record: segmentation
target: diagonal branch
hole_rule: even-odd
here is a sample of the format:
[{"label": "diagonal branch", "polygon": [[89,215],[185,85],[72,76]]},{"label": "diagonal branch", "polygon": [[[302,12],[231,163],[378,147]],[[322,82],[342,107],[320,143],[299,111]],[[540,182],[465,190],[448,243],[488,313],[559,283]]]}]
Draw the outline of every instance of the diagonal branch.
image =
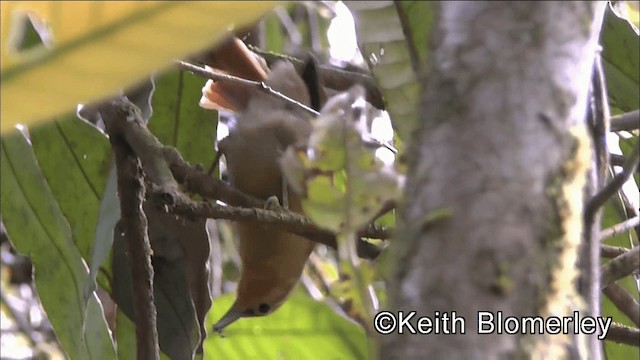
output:
[{"label": "diagonal branch", "polygon": [[640,110],[633,111],[611,117],[611,121],[610,125],[613,132],[622,131],[629,131],[638,130],[640,127]]},{"label": "diagonal branch", "polygon": [[622,247],[607,245],[602,244],[604,245],[601,245],[601,254],[603,258],[614,258],[623,254],[627,252],[629,249]]},{"label": "diagonal branch", "polygon": [[[616,166],[620,166],[620,167],[624,165],[625,159],[623,155],[615,154],[609,154],[609,156],[611,161],[611,165]],[[640,169],[636,168],[636,171],[639,171]]]},{"label": "diagonal branch", "polygon": [[[173,196],[170,202],[167,202],[168,198],[161,193],[151,193],[150,198],[160,206],[166,206],[170,212],[188,219],[206,218],[223,219],[238,221],[258,222],[267,226],[275,226],[311,240],[335,248],[337,244],[335,235],[330,231],[319,228],[306,217],[286,210],[275,211],[258,208],[247,208],[219,205],[206,202],[195,201],[180,193]],[[387,229],[377,226],[371,225],[358,233],[360,237],[383,238],[390,237],[391,233]],[[379,255],[380,249],[370,243],[360,240],[359,253],[362,257],[373,259]]]},{"label": "diagonal branch", "polygon": [[[334,90],[341,91],[346,91],[354,85],[359,84],[365,88],[366,92],[366,100],[378,109],[385,110],[385,105],[382,96],[373,77],[363,72],[347,70],[329,65],[320,65],[318,67],[321,83]],[[250,45],[247,45],[251,51],[263,57],[268,64],[281,60],[291,61],[297,69],[304,65],[304,61],[298,58],[286,55],[265,51]]]},{"label": "diagonal branch", "polygon": [[605,187],[591,198],[587,203],[585,209],[585,222],[590,222],[600,207],[618,191],[622,188],[623,184],[631,177],[638,165],[638,162],[640,158],[640,139],[638,139],[629,157],[625,160],[622,171],[615,176]]},{"label": "diagonal branch", "polygon": [[[211,214],[220,214],[211,218],[227,219],[240,221],[251,220],[259,220],[256,216],[261,217],[266,222],[272,224],[280,223],[291,227],[287,229],[298,231],[298,235],[311,236],[315,233],[319,233],[323,237],[333,236],[332,232],[321,229],[314,224],[306,217],[281,208],[279,211],[265,210],[266,202],[245,194],[239,191],[225,183],[206,174],[200,168],[189,165],[180,155],[176,149],[164,146],[163,152],[172,172],[177,180],[182,183],[191,191],[209,199],[216,199],[237,207],[225,206],[219,206],[219,208],[228,208],[234,210],[218,212],[212,209]],[[369,225],[360,231],[358,235],[365,238],[382,239],[387,239],[391,238],[393,230],[375,225]],[[209,211],[199,207],[197,213],[193,213],[193,217],[200,217]],[[260,215],[253,215],[249,212],[243,212],[239,210],[257,210]],[[389,203],[382,209],[386,212],[395,205]],[[325,239],[318,242],[326,243]],[[332,246],[333,241],[326,245]],[[189,215],[187,210],[183,215]]]},{"label": "diagonal branch", "polygon": [[178,67],[191,72],[199,76],[216,81],[224,81],[253,88],[266,93],[282,101],[300,108],[315,117],[320,113],[303,104],[286,96],[279,92],[274,90],[263,82],[254,81],[245,79],[227,74],[216,72],[182,61],[176,61]]},{"label": "diagonal branch", "polygon": [[603,289],[603,292],[619,310],[627,316],[636,326],[640,327],[640,306],[634,297],[621,286],[614,283]]},{"label": "diagonal branch", "polygon": [[640,225],[640,216],[637,216],[630,219],[628,219],[622,222],[612,226],[602,231],[601,236],[602,240],[610,238],[622,233],[628,231],[634,227]]},{"label": "diagonal branch", "polygon": [[616,323],[612,323],[608,333],[605,336],[605,340],[611,341],[623,344],[632,345],[630,346],[640,347],[640,330],[636,328],[629,327],[621,324]]},{"label": "diagonal branch", "polygon": [[177,149],[170,147],[164,146],[160,144],[158,151],[162,154],[167,164],[176,181],[185,186],[189,192],[197,194],[207,199],[215,199],[231,205],[250,208],[255,207],[261,208],[265,206],[265,202],[261,200],[243,193],[224,182],[219,179],[215,178],[203,171],[201,167],[196,166],[192,166],[185,161]]},{"label": "diagonal branch", "polygon": [[623,254],[613,259],[608,263],[601,267],[601,285],[603,288],[613,283],[618,280],[627,276],[638,270],[640,266],[640,246],[635,246],[635,247]]}]

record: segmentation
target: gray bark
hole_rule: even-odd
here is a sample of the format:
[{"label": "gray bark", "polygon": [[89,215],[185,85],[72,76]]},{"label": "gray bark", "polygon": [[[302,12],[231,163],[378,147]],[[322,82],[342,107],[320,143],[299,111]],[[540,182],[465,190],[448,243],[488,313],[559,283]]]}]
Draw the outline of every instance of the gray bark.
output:
[{"label": "gray bark", "polygon": [[[434,311],[455,312],[466,319],[466,335],[390,335],[383,338],[382,358],[459,358],[470,359],[530,357],[557,358],[599,356],[599,347],[587,350],[585,337],[578,335],[540,335],[476,334],[478,310],[501,312],[506,316],[565,316],[578,309],[584,315],[587,310],[576,288],[576,262],[582,227],[582,192],[591,155],[585,124],[586,100],[601,21],[605,4],[592,2],[443,2],[440,7],[431,46],[429,73],[425,80],[420,125],[410,148],[410,164],[404,205],[401,209],[402,231],[394,245],[396,269],[391,280],[393,309],[405,311],[416,310],[418,316],[434,317]],[[430,214],[445,209],[452,215],[438,222],[429,222]]]}]

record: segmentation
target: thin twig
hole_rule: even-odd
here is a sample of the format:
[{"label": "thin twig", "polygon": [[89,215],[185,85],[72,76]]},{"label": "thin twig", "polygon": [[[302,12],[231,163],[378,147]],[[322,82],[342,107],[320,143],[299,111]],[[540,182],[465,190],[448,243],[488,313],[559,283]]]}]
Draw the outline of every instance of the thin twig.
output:
[{"label": "thin twig", "polygon": [[623,166],[624,162],[625,161],[624,156],[617,154],[609,154],[611,165],[616,166]]},{"label": "thin twig", "polygon": [[[321,229],[305,216],[282,209],[277,211],[255,208],[248,208],[218,205],[206,202],[195,201],[181,194],[176,194],[169,200],[163,193],[153,193],[149,196],[161,205],[167,206],[169,211],[189,219],[203,218],[224,219],[238,221],[248,221],[280,227],[293,233],[334,248],[337,246],[335,236],[331,231]],[[362,237],[373,238],[389,238],[391,234],[388,229],[374,225],[370,225],[357,234]]]},{"label": "thin twig", "polygon": [[292,44],[294,48],[300,47],[303,41],[302,36],[297,26],[287,11],[282,7],[277,7],[274,12],[280,21],[281,24],[284,28],[287,33]]},{"label": "thin twig", "polygon": [[309,26],[308,28],[310,36],[311,47],[314,52],[320,53],[324,50],[322,44],[321,38],[324,34],[319,25],[318,13],[314,2],[304,2],[305,9],[308,17],[308,22]]},{"label": "thin twig", "polygon": [[[624,165],[625,159],[623,155],[615,154],[609,154],[611,166],[617,166],[621,167]],[[640,171],[640,167],[639,165],[636,169],[637,172]]]},{"label": "thin twig", "polygon": [[323,292],[328,296],[332,293],[331,288],[331,283],[327,274],[325,261],[321,258],[314,252],[312,252],[309,257],[309,271],[318,277],[318,281]]},{"label": "thin twig", "polygon": [[268,94],[282,101],[302,109],[313,116],[319,115],[318,112],[303,104],[290,98],[279,92],[274,90],[269,86],[263,82],[253,81],[230,75],[213,71],[182,61],[176,61],[177,65],[181,68],[203,77],[216,81],[221,81],[233,83],[244,86],[250,87]]},{"label": "thin twig", "polygon": [[611,117],[611,131],[615,132],[620,131],[629,131],[638,130],[640,127],[640,110],[633,111]]},{"label": "thin twig", "polygon": [[629,275],[638,270],[640,266],[640,246],[636,246],[623,254],[613,259],[608,263],[601,267],[601,285],[603,288],[608,286],[616,281]]},{"label": "thin twig", "polygon": [[595,214],[602,205],[618,191],[619,191],[624,184],[632,175],[634,173],[640,159],[640,138],[634,146],[630,156],[625,161],[622,171],[615,176],[607,185],[587,202],[585,209],[585,219],[588,220],[593,219]]},{"label": "thin twig", "polygon": [[627,252],[629,249],[622,247],[612,246],[603,244],[602,246],[601,244],[601,256],[604,258],[614,258]]},{"label": "thin twig", "polygon": [[636,328],[629,327],[621,324],[616,323],[612,323],[607,334],[605,336],[605,340],[611,341],[623,344],[632,345],[630,346],[640,347],[640,330]]},{"label": "thin twig", "polygon": [[[617,194],[618,201],[614,202],[614,209],[618,217],[626,219],[634,218],[640,216],[640,212],[636,205],[629,198],[625,192],[619,191]],[[634,227],[634,231],[636,235],[640,234],[640,225]],[[640,169],[636,168],[636,172]]]},{"label": "thin twig", "polygon": [[[379,109],[385,110],[385,105],[381,94],[377,86],[374,78],[363,72],[346,70],[330,65],[321,65],[318,67],[321,81],[326,87],[339,91],[346,91],[355,84],[360,84],[366,89],[366,100]],[[283,60],[292,62],[297,68],[304,66],[304,61],[295,57],[266,51],[262,50],[248,44],[250,50],[264,58],[268,64]]]},{"label": "thin twig", "polygon": [[213,177],[205,172],[199,166],[192,166],[184,160],[179,152],[175,148],[159,145],[163,147],[159,150],[163,155],[166,162],[176,181],[184,185],[189,192],[199,195],[207,199],[212,199],[219,200],[230,205],[244,207],[257,207],[261,208],[265,206],[265,202],[257,198],[245,194],[236,189],[219,179]]},{"label": "thin twig", "polygon": [[636,326],[640,327],[640,304],[636,301],[634,297],[621,286],[614,283],[603,289],[603,292],[619,310],[627,316]]},{"label": "thin twig", "polygon": [[138,158],[125,139],[122,124],[133,121],[131,117],[139,116],[139,112],[128,112],[129,107],[123,104],[131,104],[128,100],[120,98],[102,107],[100,113],[104,121],[115,155],[118,180],[118,189],[121,211],[121,219],[124,231],[132,274],[135,324],[136,324],[137,359],[159,359],[158,337],[156,323],[156,310],[153,289],[153,269],[151,263],[151,249],[147,229],[147,219],[142,207],[145,189],[141,168]]},{"label": "thin twig", "polygon": [[[189,191],[210,199],[220,200],[230,205],[242,208],[256,208],[269,214],[271,210],[262,210],[265,206],[265,202],[261,200],[245,194],[239,191],[218,179],[212,177],[203,172],[200,168],[191,166],[186,162],[174,148],[165,147],[163,151],[166,159],[177,181],[185,185]],[[393,230],[391,229],[371,225],[360,232],[360,236],[375,239],[389,239]],[[283,209],[276,214],[292,215],[291,219],[299,219],[290,221],[301,223],[312,223],[309,219],[298,214]],[[306,235],[313,236],[312,233],[318,231],[326,234],[322,235],[327,237],[329,232],[321,230],[315,226],[305,226],[298,230],[306,232]],[[240,213],[236,213],[239,218],[233,218],[237,215],[230,215],[229,220],[240,220],[245,217]],[[363,245],[364,251],[368,252],[367,245]],[[220,218],[227,219],[225,216]],[[234,213],[232,209],[230,213]],[[332,240],[329,244],[333,244]]]},{"label": "thin twig", "polygon": [[209,266],[211,275],[209,284],[211,291],[211,295],[215,298],[221,295],[223,290],[223,255],[220,236],[218,228],[218,223],[215,221],[207,221],[206,226],[207,233],[210,240],[211,248],[209,259]]},{"label": "thin twig", "polygon": [[628,231],[632,228],[640,224],[640,217],[637,216],[612,226],[602,231],[601,236],[602,240],[613,237],[617,235]]}]

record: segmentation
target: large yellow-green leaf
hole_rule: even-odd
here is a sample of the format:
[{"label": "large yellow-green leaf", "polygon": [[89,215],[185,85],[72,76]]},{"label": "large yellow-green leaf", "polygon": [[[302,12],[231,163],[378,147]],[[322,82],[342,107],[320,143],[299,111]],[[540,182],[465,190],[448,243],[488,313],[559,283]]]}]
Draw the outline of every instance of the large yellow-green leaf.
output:
[{"label": "large yellow-green leaf", "polygon": [[[96,231],[97,224],[113,218],[106,212],[101,212],[101,201],[108,177],[111,160],[111,149],[107,136],[92,125],[77,118],[74,114],[64,117],[35,128],[30,131],[30,140],[41,171],[50,188],[52,194],[71,228],[75,245],[90,268],[90,279],[85,285],[85,300],[89,299],[94,288],[99,269],[108,255],[111,241],[100,237],[102,234]],[[16,216],[14,213],[5,214],[5,218]],[[105,278],[101,278],[101,284],[108,284]],[[106,270],[101,276],[108,275],[110,271]],[[42,239],[31,239],[31,241],[45,241]],[[119,219],[119,211],[115,214]]]},{"label": "large yellow-green leaf", "polygon": [[[30,139],[40,168],[61,210],[71,227],[75,244],[83,258],[90,262],[100,201],[102,196],[109,171],[111,155],[111,149],[107,137],[92,125],[79,119],[74,114],[33,129],[30,133]],[[64,176],[60,173],[64,168]]]},{"label": "large yellow-green leaf", "polygon": [[33,263],[35,284],[43,307],[66,354],[72,359],[98,359],[113,358],[114,352],[106,327],[94,294],[88,300],[83,297],[84,285],[88,279],[88,271],[73,240],[73,232],[57,202],[37,163],[35,155],[27,140],[19,132],[2,138],[0,145],[1,164],[0,179],[2,197],[0,202],[4,223],[14,247],[17,251],[30,257]]},{"label": "large yellow-green leaf", "polygon": [[[244,25],[252,21],[274,6],[275,2],[123,2],[32,2],[2,1],[1,6],[2,35],[1,88],[3,102],[1,112],[2,132],[12,129],[17,122],[29,124],[74,110],[76,103],[88,102],[113,93],[119,89],[132,84],[156,69],[166,67],[174,59],[182,57],[211,45],[225,34],[230,27]],[[47,22],[53,40],[49,47],[31,49],[22,53],[12,48],[13,38],[21,22],[19,14],[27,11]]]},{"label": "large yellow-green leaf", "polygon": [[[362,328],[338,314],[328,306],[301,295],[294,294],[281,308],[271,315],[263,317],[244,318],[229,326],[224,333],[226,337],[222,338],[216,333],[210,333],[204,345],[205,359],[336,359],[368,359],[366,336]],[[207,319],[207,325],[210,330],[213,325],[231,305],[234,299],[231,294],[215,299],[215,304]]]}]

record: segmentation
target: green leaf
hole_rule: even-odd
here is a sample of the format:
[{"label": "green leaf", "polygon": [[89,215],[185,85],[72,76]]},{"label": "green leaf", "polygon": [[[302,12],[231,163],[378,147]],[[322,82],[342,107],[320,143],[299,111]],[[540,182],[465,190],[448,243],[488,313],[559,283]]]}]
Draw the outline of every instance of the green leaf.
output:
[{"label": "green leaf", "polygon": [[[106,324],[94,305],[87,307],[83,294],[83,287],[88,279],[88,272],[74,243],[72,230],[67,222],[39,168],[32,149],[22,134],[18,133],[8,136],[3,136],[1,143],[1,207],[6,228],[16,250],[30,257],[34,267],[34,279],[40,299],[62,347],[71,359],[101,359],[114,357],[114,349],[103,346],[109,340],[104,338],[106,331]],[[84,333],[84,328],[92,329],[92,333]]]},{"label": "green leaf", "polygon": [[[111,160],[111,147],[105,135],[94,126],[77,118],[74,114],[61,119],[36,127],[30,133],[31,142],[41,170],[63,214],[71,227],[76,246],[91,269],[89,281],[85,285],[84,296],[87,301],[95,288],[95,282],[98,272],[110,252],[110,239],[95,231],[98,222],[104,222],[110,218],[100,218],[100,207]],[[111,229],[101,226],[99,231],[106,231],[109,236]],[[101,283],[108,289],[108,283],[102,279]],[[107,276],[111,273],[106,271]]]},{"label": "green leaf", "polygon": [[354,16],[359,46],[363,57],[367,62],[375,78],[382,93],[394,127],[400,138],[406,141],[411,135],[418,117],[418,102],[421,91],[419,79],[428,70],[426,66],[428,37],[433,24],[435,3],[427,1],[378,1],[372,2],[359,1],[355,2],[345,2]]},{"label": "green leaf", "polygon": [[[213,45],[225,35],[231,25],[239,27],[249,24],[276,4],[268,1],[244,2],[210,2],[206,1],[170,2],[55,2],[51,1],[31,2],[3,1],[1,5],[2,43],[1,72],[2,80],[1,87],[3,103],[0,116],[3,120],[1,126],[2,133],[13,129],[16,123],[30,124],[73,111],[77,103],[84,103],[113,94],[120,89],[130,86],[153,71],[166,67],[174,60]],[[48,47],[21,53],[10,40],[20,29],[13,23],[21,19],[17,14],[27,11],[47,23],[52,39]]]},{"label": "green leaf", "polygon": [[265,48],[264,50],[276,53],[281,53],[284,51],[285,47],[286,36],[284,32],[282,24],[276,14],[272,13],[264,18],[265,24]]},{"label": "green leaf", "polygon": [[617,16],[610,6],[607,6],[601,36],[603,67],[606,75],[607,89],[610,99],[611,105],[625,111],[631,111],[640,108],[640,85],[639,81],[640,71],[640,43],[637,32],[628,21]]},{"label": "green leaf", "polygon": [[[93,251],[90,263],[90,275],[93,282],[97,278],[98,282],[103,289],[110,293],[112,292],[110,279],[113,277],[110,258],[113,241],[113,235],[114,229],[121,216],[119,199],[117,195],[117,176],[115,163],[112,163],[107,182],[100,204],[98,219],[95,230],[95,241],[93,247]],[[99,272],[100,268],[104,271]]]},{"label": "green leaf", "polygon": [[[244,318],[234,323],[224,330],[224,339],[216,333],[210,334],[205,343],[205,359],[319,359],[367,359],[367,339],[362,328],[339,315],[327,305],[313,300],[305,296],[294,294],[283,306],[274,313],[264,317]],[[207,326],[210,330],[214,324],[232,304],[234,297],[229,294],[214,300],[215,305],[207,318]]]},{"label": "green leaf", "polygon": [[111,158],[111,148],[107,137],[100,131],[92,125],[79,119],[74,114],[30,130],[30,139],[41,170],[63,214],[69,223],[78,249],[82,257],[88,261],[91,257],[96,225],[98,218],[100,203],[108,174]]},{"label": "green leaf", "polygon": [[87,312],[86,325],[84,329],[85,338],[88,344],[89,349],[92,349],[92,354],[98,355],[97,359],[103,359],[107,356],[114,358],[115,356],[115,345],[109,333],[106,323],[102,306],[95,292],[90,295],[87,305]]},{"label": "green leaf", "polygon": [[216,137],[217,115],[215,111],[203,109],[198,105],[202,93],[202,89],[206,80],[184,71],[170,70],[155,79],[156,89],[152,98],[153,114],[149,123],[149,128],[164,145],[173,146],[177,148],[185,160],[193,164],[210,164],[215,156],[214,145]]}]

